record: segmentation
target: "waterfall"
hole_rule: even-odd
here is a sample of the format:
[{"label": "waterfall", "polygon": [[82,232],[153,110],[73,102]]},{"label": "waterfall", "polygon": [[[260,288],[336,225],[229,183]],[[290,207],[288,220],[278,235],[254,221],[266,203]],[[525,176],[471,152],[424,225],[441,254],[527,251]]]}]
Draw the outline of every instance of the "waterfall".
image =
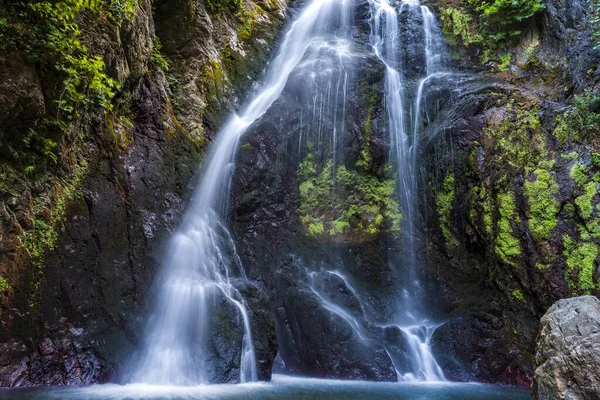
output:
[{"label": "waterfall", "polygon": [[160,285],[154,314],[149,323],[145,347],[133,374],[132,382],[166,385],[193,385],[210,383],[214,377],[213,361],[209,356],[211,335],[217,307],[223,303],[231,308],[242,322],[243,332],[240,366],[240,382],[257,381],[257,372],[248,307],[236,286],[237,281],[245,279],[245,273],[237,257],[232,239],[224,223],[228,208],[229,188],[234,168],[234,159],[241,135],[265,113],[282,92],[291,73],[301,61],[308,48],[316,43],[322,35],[348,26],[348,0],[313,0],[305,8],[285,35],[277,55],[269,67],[263,84],[239,114],[233,115],[218,134],[205,166],[203,174],[183,223],[170,242],[158,281]]},{"label": "waterfall", "polygon": [[[240,344],[240,382],[257,381],[257,363],[253,346],[250,311],[240,291],[240,285],[249,284],[232,238],[225,224],[229,205],[231,179],[240,138],[254,122],[261,118],[279,97],[288,83],[297,78],[300,83],[299,95],[310,92],[303,87],[307,75],[315,92],[303,99],[306,105],[306,119],[312,121],[305,132],[302,113],[298,142],[300,159],[303,140],[307,146],[311,137],[317,137],[317,154],[332,158],[332,171],[344,162],[340,142],[346,133],[346,98],[350,83],[348,64],[352,59],[353,4],[351,0],[311,0],[286,32],[276,56],[267,68],[263,83],[239,113],[232,116],[217,135],[192,201],[181,226],[170,242],[158,281],[159,285],[154,314],[148,325],[145,345],[131,381],[150,384],[173,385],[194,385],[210,383],[215,380],[214,332],[220,333],[219,319],[224,312],[238,321],[243,332]],[[385,65],[385,99],[391,145],[391,159],[396,171],[404,216],[403,245],[407,253],[406,283],[400,310],[392,324],[403,333],[410,351],[412,366],[409,371],[397,371],[400,380],[444,381],[444,375],[433,357],[429,343],[435,329],[418,306],[422,294],[417,276],[416,225],[416,150],[424,96],[428,79],[441,73],[440,36],[433,16],[428,8],[413,1],[401,2],[398,10],[386,0],[369,0],[371,11],[370,43],[376,56]],[[357,291],[341,271],[307,272],[309,291],[325,309],[346,321],[364,343],[373,341],[363,324],[370,324]],[[399,16],[402,11],[421,14],[423,31],[424,73],[412,97],[408,96],[402,67]],[[358,319],[348,310],[338,305],[319,290],[322,274],[340,279],[361,305],[362,314]],[[408,117],[410,108],[414,111],[414,120]]]},{"label": "waterfall", "polygon": [[[445,377],[431,352],[430,341],[436,326],[429,321],[419,306],[423,295],[417,272],[417,246],[415,242],[417,218],[417,148],[420,123],[422,116],[422,104],[426,85],[429,79],[439,73],[442,58],[440,37],[433,14],[426,6],[421,6],[417,0],[404,0],[398,9],[386,0],[370,0],[371,10],[371,32],[370,41],[376,55],[384,64],[386,68],[385,96],[391,144],[390,158],[394,164],[398,176],[402,207],[405,217],[404,228],[402,234],[404,248],[406,255],[403,267],[404,287],[402,293],[402,300],[394,323],[400,328],[408,344],[412,365],[412,371],[404,372],[398,371],[399,378],[404,380],[444,381]],[[409,104],[408,88],[403,79],[402,63],[396,57],[401,54],[399,16],[402,12],[419,14],[422,20],[424,44],[423,48],[425,64],[424,75],[417,86],[417,91],[414,95],[414,119],[411,131],[409,122],[405,117]]]}]

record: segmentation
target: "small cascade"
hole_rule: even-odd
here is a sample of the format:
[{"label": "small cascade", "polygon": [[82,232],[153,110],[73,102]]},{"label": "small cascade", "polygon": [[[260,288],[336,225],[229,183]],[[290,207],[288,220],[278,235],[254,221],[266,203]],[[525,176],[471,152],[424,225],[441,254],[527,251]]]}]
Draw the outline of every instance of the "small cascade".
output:
[{"label": "small cascade", "polygon": [[443,372],[437,363],[431,351],[430,341],[437,326],[418,325],[414,326],[404,327],[400,328],[407,342],[410,352],[413,370],[402,375],[403,381],[445,381]]},{"label": "small cascade", "polygon": [[[306,150],[309,146],[309,142],[315,146],[314,151],[321,158],[317,161],[331,160],[333,169],[343,162],[343,154],[341,142],[346,131],[347,95],[350,76],[349,66],[351,65],[353,58],[348,30],[350,25],[347,25],[341,32],[317,40],[308,48],[304,59],[298,66],[290,78],[293,85],[297,85],[299,94],[304,100],[304,108],[301,125],[305,130],[299,131],[298,148],[298,160],[302,159],[306,154]],[[351,24],[345,16],[341,24]],[[306,123],[303,119],[306,114]]]},{"label": "small cascade", "polygon": [[[229,188],[234,168],[234,159],[241,135],[259,118],[265,113],[282,92],[291,74],[301,61],[309,48],[314,47],[325,34],[342,33],[348,26],[350,15],[348,2],[336,0],[313,0],[306,7],[285,35],[278,53],[265,77],[264,83],[239,115],[233,115],[218,135],[208,159],[204,172],[182,226],[170,242],[160,277],[155,313],[149,324],[145,348],[131,380],[133,382],[160,385],[194,385],[212,383],[216,373],[212,356],[211,342],[214,330],[218,330],[217,311],[221,309],[238,315],[243,331],[240,365],[240,382],[257,381],[257,370],[248,308],[236,284],[246,280],[244,271],[237,257],[232,238],[223,223],[229,207]],[[342,93],[343,75],[335,87],[330,87],[327,93],[321,93],[321,111],[325,98]]]},{"label": "small cascade", "polygon": [[[357,335],[360,341],[367,342],[370,340],[368,333],[366,332],[361,319],[366,318],[364,307],[357,292],[349,282],[347,277],[339,271],[335,270],[331,271],[325,270],[319,271],[307,271],[308,282],[308,286],[311,292],[323,308],[343,319],[354,331]],[[324,287],[328,279],[334,277],[342,281],[345,289],[349,291],[358,303],[362,312],[361,318],[357,318],[352,312],[339,305],[327,296],[325,292]]]}]

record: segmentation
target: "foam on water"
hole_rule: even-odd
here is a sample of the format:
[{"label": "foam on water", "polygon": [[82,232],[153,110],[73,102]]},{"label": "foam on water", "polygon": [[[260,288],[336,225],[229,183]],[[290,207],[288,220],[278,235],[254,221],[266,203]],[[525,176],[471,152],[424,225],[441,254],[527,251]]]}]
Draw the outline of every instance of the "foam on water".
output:
[{"label": "foam on water", "polygon": [[275,375],[271,383],[257,383],[187,386],[188,387],[139,384],[121,385],[106,384],[80,388],[50,388],[27,390],[0,390],[0,400],[287,400],[291,399],[302,400],[311,400],[317,398],[324,400],[337,400],[341,398],[349,400],[424,400],[528,400],[531,396],[525,390],[473,383],[458,383],[452,384],[443,382],[431,383],[421,382],[381,383],[354,381],[330,380]]}]

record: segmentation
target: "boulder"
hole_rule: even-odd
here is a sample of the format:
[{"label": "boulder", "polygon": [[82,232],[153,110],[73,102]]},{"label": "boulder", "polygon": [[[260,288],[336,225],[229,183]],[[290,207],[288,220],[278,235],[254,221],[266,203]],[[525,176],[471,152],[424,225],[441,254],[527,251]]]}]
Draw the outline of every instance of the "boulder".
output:
[{"label": "boulder", "polygon": [[600,399],[600,300],[592,296],[584,296],[570,299],[561,300],[554,304],[542,318],[535,359],[536,367],[532,389],[534,399],[545,400],[591,400]]}]

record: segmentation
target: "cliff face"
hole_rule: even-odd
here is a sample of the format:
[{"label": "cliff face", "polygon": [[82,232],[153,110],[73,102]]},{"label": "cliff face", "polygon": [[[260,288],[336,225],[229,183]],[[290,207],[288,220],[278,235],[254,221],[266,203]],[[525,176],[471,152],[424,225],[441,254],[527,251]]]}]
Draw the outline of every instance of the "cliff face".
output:
[{"label": "cliff face", "polygon": [[[429,105],[436,117],[426,128],[422,140],[422,192],[426,201],[422,212],[427,221],[427,240],[432,243],[427,252],[431,276],[441,284],[443,297],[447,300],[448,322],[436,332],[436,347],[450,376],[522,384],[530,383],[533,372],[533,357],[540,318],[557,299],[583,294],[599,295],[600,275],[598,268],[597,164],[598,110],[597,90],[599,53],[593,38],[595,6],[586,2],[546,1],[544,10],[533,16],[520,35],[508,42],[496,59],[509,58],[504,71],[455,77],[456,89],[445,93],[443,106]],[[498,68],[499,63],[491,58],[486,67]],[[448,5],[438,3],[441,15]]]},{"label": "cliff face", "polygon": [[[147,300],[152,298],[152,281],[160,261],[160,248],[166,237],[179,223],[206,148],[224,116],[244,94],[247,87],[269,55],[288,6],[282,2],[247,2],[222,8],[208,1],[102,2],[94,8],[76,7],[73,16],[48,14],[42,7],[47,3],[0,4],[3,34],[9,39],[0,54],[0,121],[2,185],[0,189],[0,387],[48,384],[85,384],[110,379],[117,374],[140,343]],[[64,51],[56,57],[73,56],[77,82],[73,85],[71,73],[53,65],[57,59],[41,60],[35,48],[20,45],[18,34],[26,26],[37,35],[33,46],[46,47],[47,31],[66,35],[65,23],[81,32],[76,37],[83,47]],[[60,103],[72,90],[80,96],[72,104]],[[95,90],[95,84],[112,87],[112,94]],[[89,66],[96,55],[101,65]],[[96,101],[101,93],[107,96],[106,101]],[[26,21],[18,17],[28,12]]]}]

